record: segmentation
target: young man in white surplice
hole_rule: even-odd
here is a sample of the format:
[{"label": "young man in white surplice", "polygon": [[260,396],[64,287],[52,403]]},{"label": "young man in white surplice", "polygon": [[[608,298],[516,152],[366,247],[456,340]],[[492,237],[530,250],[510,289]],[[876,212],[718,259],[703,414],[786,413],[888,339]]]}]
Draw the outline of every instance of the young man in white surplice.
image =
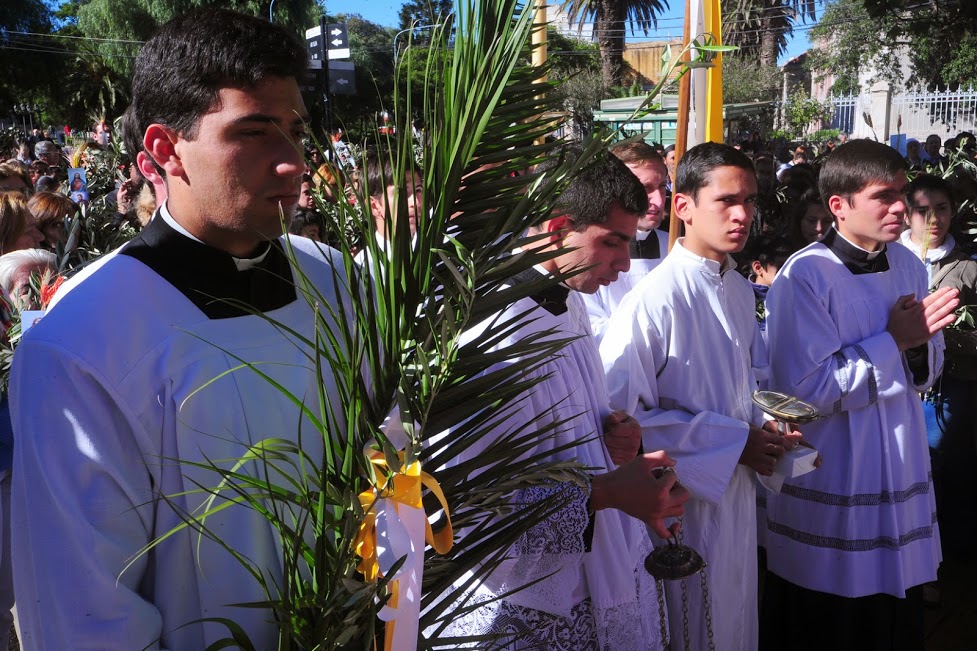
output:
[{"label": "young man in white surplice", "polygon": [[[758,636],[755,489],[755,471],[768,476],[787,445],[795,445],[798,434],[786,441],[752,404],[751,394],[757,387],[758,368],[767,365],[764,346],[756,320],[754,294],[749,281],[739,274],[731,257],[747,243],[758,187],[753,165],[743,153],[723,144],[708,143],[691,148],[678,164],[674,207],[687,229],[663,262],[637,285],[614,314],[600,347],[613,408],[627,410],[640,422],[645,449],[663,448],[676,462],[676,473],[692,494],[683,523],[684,542],[700,552],[708,565],[707,573],[713,639],[719,651],[754,651]],[[708,649],[710,633],[699,579],[687,580],[689,647],[695,649]],[[678,649],[683,647],[684,614],[681,582],[666,583],[671,636]]]},{"label": "young man in white surplice", "polygon": [[599,287],[593,294],[582,294],[598,345],[607,327],[610,316],[615,311],[626,294],[631,291],[638,282],[661,262],[668,250],[668,234],[658,229],[665,214],[668,174],[664,160],[653,147],[644,142],[628,142],[612,146],[611,151],[637,178],[642,185],[648,198],[648,208],[638,222],[638,230],[629,245],[630,255],[630,268],[620,273],[616,281],[608,285]]},{"label": "young man in white surplice", "polygon": [[836,223],[820,241],[806,247],[789,259],[767,297],[772,389],[791,393],[817,407],[827,418],[805,425],[805,435],[820,452],[824,463],[819,471],[786,481],[780,494],[768,498],[768,577],[764,594],[762,648],[792,651],[829,648],[840,651],[857,649],[922,650],[924,645],[922,584],[933,581],[941,558],[925,424],[919,393],[931,386],[942,370],[944,344],[940,329],[953,321],[958,291],[947,287],[931,292],[923,263],[904,246],[894,245],[904,228],[907,163],[894,149],[871,140],[854,140],[838,148],[825,162],[819,178],[819,189]]},{"label": "young man in white surplice", "polygon": [[[514,651],[544,649],[551,651],[657,651],[665,649],[654,582],[642,564],[651,547],[646,524],[668,537],[662,518],[680,512],[688,494],[669,472],[657,479],[653,469],[673,464],[663,452],[640,454],[637,424],[624,412],[611,412],[599,356],[580,293],[591,293],[612,282],[629,264],[628,242],[634,235],[639,217],[646,209],[644,189],[626,167],[613,156],[608,155],[573,182],[561,195],[558,210],[532,234],[546,235],[541,247],[561,254],[510,278],[509,284],[527,283],[546,275],[576,272],[563,283],[522,299],[489,321],[519,319],[523,325],[492,348],[502,349],[524,339],[573,341],[530,374],[537,380],[499,429],[499,437],[480,446],[505,444],[505,433],[525,427],[542,429],[536,453],[560,460],[576,459],[592,469],[590,492],[568,482],[543,485],[513,496],[513,504],[568,498],[568,505],[518,539],[509,552],[509,559],[475,589],[474,600],[485,604],[473,612],[454,618],[452,630],[466,634],[518,636],[498,648]],[[559,423],[554,433],[541,428]],[[480,454],[481,450],[469,449],[465,456]]]}]

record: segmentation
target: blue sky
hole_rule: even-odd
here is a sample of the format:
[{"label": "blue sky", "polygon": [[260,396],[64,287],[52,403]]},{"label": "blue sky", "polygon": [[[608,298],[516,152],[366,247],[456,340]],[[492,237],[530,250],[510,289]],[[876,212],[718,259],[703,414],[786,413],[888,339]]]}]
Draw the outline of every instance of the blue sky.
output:
[{"label": "blue sky", "polygon": [[[325,0],[329,13],[358,13],[370,21],[387,26],[396,26],[399,22],[398,14],[403,0]],[[684,0],[670,0],[671,8],[665,11],[659,19],[658,31],[646,37],[641,32],[635,36],[635,40],[662,39],[681,36],[683,22]],[[782,64],[787,60],[805,51],[809,45],[808,35],[811,24],[799,23],[795,28],[793,37],[789,39],[787,51],[778,62]],[[818,15],[822,12],[819,6]]]}]

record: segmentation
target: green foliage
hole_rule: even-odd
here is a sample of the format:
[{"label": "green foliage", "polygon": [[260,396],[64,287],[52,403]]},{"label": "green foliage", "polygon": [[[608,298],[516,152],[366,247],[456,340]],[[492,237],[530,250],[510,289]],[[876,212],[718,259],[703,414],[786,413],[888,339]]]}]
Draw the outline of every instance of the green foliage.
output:
[{"label": "green foliage", "polygon": [[50,42],[34,34],[48,34],[53,28],[50,11],[42,0],[17,0],[0,3],[0,26],[4,32],[0,36],[4,47],[0,48],[0,98],[0,106],[6,114],[11,105],[21,102],[39,103],[47,93],[62,61],[58,54],[58,48],[52,48]]},{"label": "green foliage", "polygon": [[576,133],[583,134],[591,133],[593,129],[593,113],[599,106],[601,100],[606,98],[613,92],[603,84],[599,47],[592,42],[565,35],[550,27],[547,36],[548,59],[550,67],[550,77],[559,83],[554,92],[561,96],[564,110],[568,113]]},{"label": "green foliage", "polygon": [[793,138],[799,138],[806,137],[812,125],[830,117],[831,107],[830,103],[822,103],[808,96],[806,92],[798,89],[788,100],[783,107],[787,131]]},{"label": "green foliage", "polygon": [[[349,96],[331,96],[334,127],[342,127],[352,142],[361,141],[372,133],[377,123],[378,112],[390,109],[394,91],[393,42],[396,31],[366,20],[360,14],[338,14],[327,19],[331,22],[346,22],[348,30],[351,53],[350,61],[356,66],[357,94]],[[308,109],[313,113],[313,127],[323,127],[325,120],[321,102],[317,101]]]},{"label": "green foliage", "polygon": [[[913,2],[911,6],[902,1],[881,3],[877,0],[828,0],[820,21],[810,35],[824,45],[811,50],[810,67],[817,77],[834,76],[834,93],[845,94],[859,91],[859,72],[871,71],[869,82],[883,80],[898,85],[905,83],[924,88],[946,87],[952,88],[977,86],[977,8],[971,3]],[[902,70],[903,61],[908,61],[909,75],[905,75]]]},{"label": "green foliage", "polygon": [[[453,0],[406,0],[401,7],[399,14],[399,28],[403,30],[418,26],[433,25],[444,21],[452,13],[454,4]],[[419,32],[414,35],[416,39],[421,39],[425,36]]]},{"label": "green foliage", "polygon": [[773,100],[779,98],[780,87],[783,82],[783,74],[776,65],[766,65],[747,53],[740,51],[723,57],[723,99],[725,103],[744,103]]},{"label": "green foliage", "polygon": [[809,140],[815,143],[833,141],[837,141],[841,133],[841,129],[822,129],[815,132],[809,136]]}]

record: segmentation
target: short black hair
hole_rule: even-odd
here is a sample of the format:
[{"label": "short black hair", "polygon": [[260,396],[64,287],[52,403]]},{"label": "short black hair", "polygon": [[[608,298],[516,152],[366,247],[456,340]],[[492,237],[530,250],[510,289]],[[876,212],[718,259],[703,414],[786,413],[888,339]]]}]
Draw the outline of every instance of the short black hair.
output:
[{"label": "short black hair", "polygon": [[905,174],[908,170],[908,164],[898,151],[884,144],[869,139],[858,139],[849,141],[835,149],[826,159],[821,169],[818,181],[818,187],[822,198],[826,206],[832,196],[840,196],[850,203],[854,195],[873,183],[888,182],[896,178],[900,173]]},{"label": "short black hair", "polygon": [[954,204],[954,193],[949,182],[940,177],[928,174],[920,174],[906,187],[906,202],[911,208],[916,206],[914,197],[917,192],[938,192],[945,195],[952,205]]},{"label": "short black hair", "polygon": [[320,237],[325,237],[326,233],[325,221],[321,215],[316,211],[312,209],[297,207],[291,218],[288,231],[292,234],[301,235],[305,227],[314,225],[318,227],[320,232]]},{"label": "short black hair", "polygon": [[[800,248],[807,245],[802,235],[802,221],[808,210],[812,205],[824,208],[824,203],[817,187],[809,187],[798,196],[788,193],[787,202],[783,209],[787,220],[787,236]],[[829,209],[827,214],[831,214]]]},{"label": "short black hair", "polygon": [[756,178],[755,168],[749,157],[743,152],[725,144],[708,142],[690,148],[681,159],[676,170],[675,192],[691,196],[694,201],[698,201],[698,192],[709,184],[709,176],[712,171],[721,167],[736,167],[747,171]]},{"label": "short black hair", "polygon": [[362,187],[357,188],[365,201],[370,196],[378,196],[383,195],[388,187],[394,185],[394,162],[391,149],[384,147],[368,150],[362,162],[362,170],[361,177],[364,182]]},{"label": "short black hair", "polygon": [[120,129],[122,141],[127,154],[134,163],[138,153],[143,150],[143,143],[144,131],[140,131],[136,123],[132,105],[130,105],[123,114],[120,120]]},{"label": "short black hair", "polygon": [[[602,151],[597,155],[597,159],[580,174],[573,179],[557,200],[556,208],[560,213],[568,216],[572,222],[574,230],[580,232],[592,225],[606,223],[614,206],[618,207],[628,213],[638,216],[644,215],[648,208],[648,200],[646,192],[641,183],[622,161],[608,151]],[[571,149],[569,154],[579,156],[579,152]],[[549,165],[545,164],[539,167],[544,171]]]},{"label": "short black hair", "polygon": [[744,262],[744,270],[748,275],[753,261],[757,261],[765,268],[771,266],[781,268],[789,257],[798,250],[798,246],[787,237],[779,233],[762,233],[755,236],[751,236],[742,253],[735,256]]},{"label": "short black hair", "polygon": [[[132,102],[127,112],[132,123],[123,125],[127,151],[132,158],[142,149],[141,140],[150,124],[158,123],[172,129],[188,139],[193,139],[200,118],[215,105],[221,88],[250,88],[271,77],[299,79],[307,67],[307,51],[297,36],[280,26],[259,18],[224,9],[202,8],[183,13],[165,24],[145,45],[136,60],[132,86]],[[138,133],[139,143],[137,148],[134,135]]]}]

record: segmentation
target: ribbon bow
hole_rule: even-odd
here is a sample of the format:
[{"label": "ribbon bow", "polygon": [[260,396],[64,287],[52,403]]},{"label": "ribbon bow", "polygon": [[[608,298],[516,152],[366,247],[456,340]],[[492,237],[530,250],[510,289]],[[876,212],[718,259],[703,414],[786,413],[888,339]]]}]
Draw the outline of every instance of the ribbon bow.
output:
[{"label": "ribbon bow", "polygon": [[[438,554],[446,554],[453,546],[453,533],[447,501],[439,484],[431,475],[422,471],[420,462],[415,461],[391,475],[379,477],[376,485],[358,495],[365,514],[354,541],[354,550],[361,559],[357,567],[370,582],[388,574],[395,563],[403,557],[405,561],[388,583],[391,598],[378,614],[379,618],[387,622],[384,651],[399,651],[416,648],[425,544],[431,545]],[[447,524],[441,531],[434,532],[423,509],[421,486],[427,487],[438,499],[447,519]],[[371,455],[370,462],[379,469],[389,467],[383,455],[378,452]]]}]

